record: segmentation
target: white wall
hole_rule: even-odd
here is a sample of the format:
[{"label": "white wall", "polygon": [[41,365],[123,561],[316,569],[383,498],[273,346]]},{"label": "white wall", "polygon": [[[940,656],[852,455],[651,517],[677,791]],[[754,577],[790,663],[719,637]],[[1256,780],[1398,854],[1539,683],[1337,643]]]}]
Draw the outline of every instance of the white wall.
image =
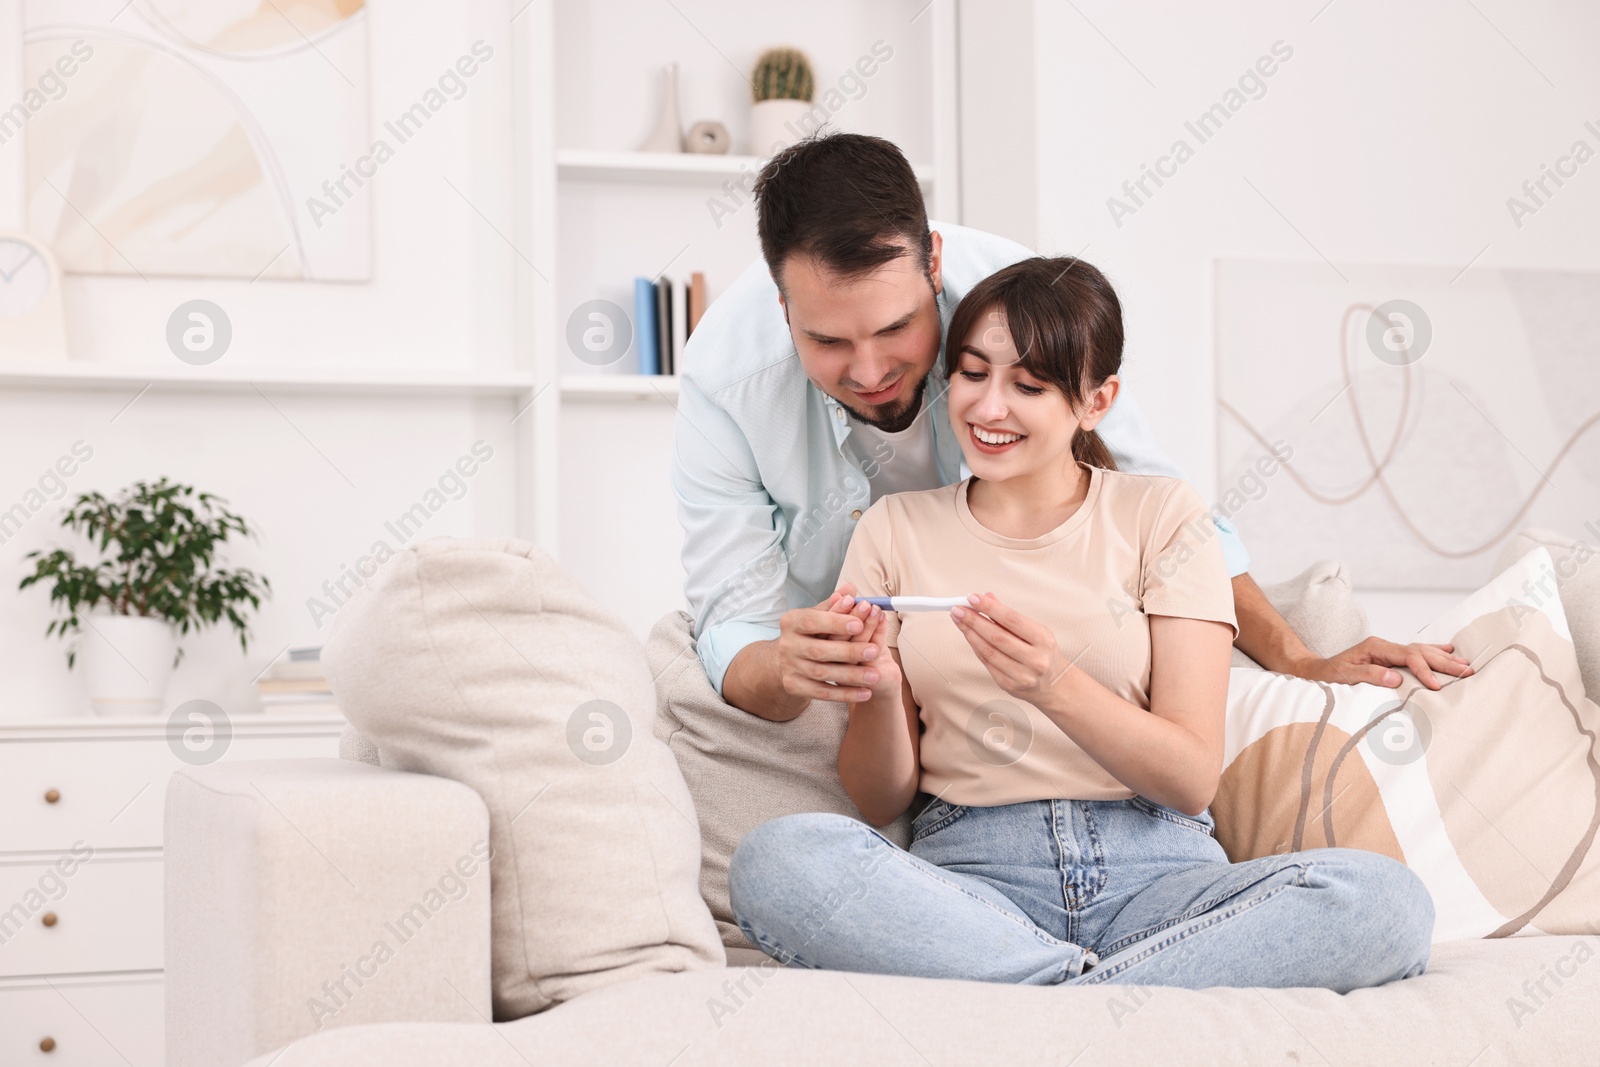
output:
[{"label": "white wall", "polygon": [[1025,46],[1034,36],[1034,0],[967,0],[958,10],[959,111],[962,224],[1005,236],[1030,248],[1038,247],[1038,149],[1036,133],[1039,106],[1033,49]]},{"label": "white wall", "polygon": [[[1505,202],[1584,134],[1585,120],[1600,120],[1600,69],[1592,58],[1600,36],[1600,9],[1593,5],[1519,5],[1499,0],[1457,4],[1341,0],[1199,6],[1168,0],[1133,5],[1084,0],[1034,4],[1040,251],[1080,255],[1107,271],[1124,301],[1128,331],[1125,375],[1166,447],[1208,497],[1216,487],[1212,271],[1218,256],[1310,262],[1432,264],[1600,269],[1600,162],[1591,162],[1519,230]],[[1183,127],[1216,101],[1278,40],[1294,51],[1265,82],[1266,95],[1250,100],[1119,227],[1106,204],[1181,137],[1197,142]],[[1285,374],[1294,374],[1296,353],[1285,352]]]}]

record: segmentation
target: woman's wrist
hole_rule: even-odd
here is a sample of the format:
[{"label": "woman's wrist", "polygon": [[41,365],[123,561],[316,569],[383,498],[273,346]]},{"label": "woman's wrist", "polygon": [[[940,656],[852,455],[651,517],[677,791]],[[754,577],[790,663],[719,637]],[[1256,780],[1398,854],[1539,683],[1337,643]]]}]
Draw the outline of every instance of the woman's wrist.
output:
[{"label": "woman's wrist", "polygon": [[868,714],[879,715],[892,713],[903,714],[904,710],[902,696],[898,691],[890,693],[879,693],[874,691],[867,701],[850,702],[849,706],[852,711],[858,708],[864,709]]},{"label": "woman's wrist", "polygon": [[1059,673],[1049,687],[1044,703],[1039,705],[1040,709],[1055,720],[1064,723],[1071,719],[1075,709],[1082,706],[1085,683],[1092,685],[1097,683],[1074,664],[1070,664]]}]

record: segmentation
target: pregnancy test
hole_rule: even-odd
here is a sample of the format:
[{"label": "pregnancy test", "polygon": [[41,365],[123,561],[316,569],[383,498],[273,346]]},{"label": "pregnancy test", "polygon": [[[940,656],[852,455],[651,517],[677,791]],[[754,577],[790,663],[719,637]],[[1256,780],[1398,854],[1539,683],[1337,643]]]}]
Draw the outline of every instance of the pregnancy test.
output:
[{"label": "pregnancy test", "polygon": [[951,597],[901,596],[890,597],[857,597],[856,600],[875,605],[884,610],[900,612],[915,611],[943,611],[957,606],[971,607],[966,596]]}]

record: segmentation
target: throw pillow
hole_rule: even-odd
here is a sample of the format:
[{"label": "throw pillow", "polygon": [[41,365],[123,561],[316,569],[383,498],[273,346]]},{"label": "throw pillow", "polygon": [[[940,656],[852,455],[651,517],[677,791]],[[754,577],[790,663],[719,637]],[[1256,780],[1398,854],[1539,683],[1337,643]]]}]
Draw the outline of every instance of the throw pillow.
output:
[{"label": "throw pillow", "polygon": [[1475,673],[1430,692],[1408,672],[1398,690],[1368,685],[1330,685],[1267,672],[1236,669],[1231,672],[1223,777],[1211,808],[1219,841],[1233,861],[1324,846],[1356,847],[1381,852],[1411,865],[1433,894],[1436,909],[1435,942],[1473,937],[1593,933],[1600,914],[1600,850],[1593,847],[1600,814],[1600,708],[1586,698],[1560,598],[1552,595],[1533,602],[1524,599],[1524,584],[1545,581],[1554,564],[1541,547],[1423,631],[1417,640],[1450,642],[1475,665]]},{"label": "throw pillow", "polygon": [[[648,637],[647,652],[657,691],[656,735],[667,743],[681,768],[700,820],[701,890],[726,947],[754,949],[736,923],[729,902],[727,877],[730,858],[745,833],[770,819],[797,812],[835,812],[863,820],[838,778],[837,757],[850,714],[843,702],[814,701],[798,717],[782,723],[764,719],[724,702],[712,685],[696,652],[691,616],[679,609],[661,617]],[[907,813],[879,831],[902,848],[909,848],[915,800]]]},{"label": "throw pillow", "polygon": [[646,726],[655,711],[650,671],[636,636],[542,549],[525,540],[435,537],[403,549],[387,562],[365,592],[342,608],[322,652],[329,682],[349,721],[382,752],[383,766],[455,779],[476,789],[490,810],[491,825],[492,985],[496,1020],[516,1019],[624,979],[726,964],[711,918],[698,892],[699,844],[693,802],[671,754]]}]

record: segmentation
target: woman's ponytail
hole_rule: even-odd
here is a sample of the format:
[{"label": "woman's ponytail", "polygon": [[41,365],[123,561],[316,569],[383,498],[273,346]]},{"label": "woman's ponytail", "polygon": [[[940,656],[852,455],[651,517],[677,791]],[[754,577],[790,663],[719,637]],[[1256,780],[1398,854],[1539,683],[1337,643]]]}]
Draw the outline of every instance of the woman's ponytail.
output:
[{"label": "woman's ponytail", "polygon": [[1080,429],[1074,437],[1072,444],[1072,452],[1074,459],[1090,466],[1114,471],[1118,469],[1108,448],[1096,430],[1084,430]]}]

